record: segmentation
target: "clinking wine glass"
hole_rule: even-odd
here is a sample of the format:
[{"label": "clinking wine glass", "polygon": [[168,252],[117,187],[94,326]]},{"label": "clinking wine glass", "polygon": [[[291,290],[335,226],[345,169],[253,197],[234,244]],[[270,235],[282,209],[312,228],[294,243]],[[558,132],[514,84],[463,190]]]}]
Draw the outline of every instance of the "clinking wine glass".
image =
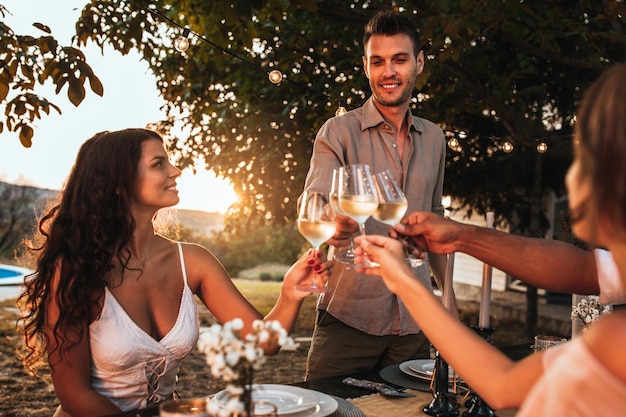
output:
[{"label": "clinking wine glass", "polygon": [[[298,213],[297,223],[299,231],[314,248],[316,253],[320,246],[334,235],[336,227],[330,208],[324,195],[318,192],[304,191],[301,201]],[[297,287],[299,290],[313,292],[327,292],[327,287],[323,284],[319,284],[317,275],[307,284],[301,284]]]},{"label": "clinking wine glass", "polygon": [[[381,222],[393,227],[399,223],[407,211],[408,205],[407,199],[390,170],[386,170],[376,174],[374,178],[379,201],[376,211],[371,216]],[[420,266],[424,261],[412,255],[409,246],[404,246],[406,260],[411,267],[415,267]],[[403,240],[407,243],[407,236]]]},{"label": "clinking wine glass", "polygon": [[[342,212],[339,206],[339,184],[342,179],[340,168],[335,168],[333,171],[333,175],[331,185],[331,189],[329,195],[330,204],[335,214],[346,216],[348,215]],[[349,237],[349,246],[346,248],[335,248],[334,253],[334,259],[337,261],[342,263],[353,264],[355,259],[354,244],[352,234]]]},{"label": "clinking wine glass", "polygon": [[[339,197],[339,207],[342,212],[356,221],[359,226],[360,234],[365,237],[365,222],[374,212],[378,206],[378,198],[372,174],[368,165],[358,164],[345,166],[340,168]],[[379,266],[370,261],[365,260],[363,266]]]}]

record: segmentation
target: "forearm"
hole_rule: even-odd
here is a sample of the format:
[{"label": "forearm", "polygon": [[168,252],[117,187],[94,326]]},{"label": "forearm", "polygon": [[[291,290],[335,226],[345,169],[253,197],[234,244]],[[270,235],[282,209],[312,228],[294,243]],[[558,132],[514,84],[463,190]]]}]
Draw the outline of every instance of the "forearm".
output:
[{"label": "forearm", "polygon": [[[302,300],[297,300],[285,295],[281,293],[275,305],[269,313],[265,316],[264,321],[278,321],[283,329],[289,334],[293,331],[302,304]],[[280,349],[280,346],[266,346],[264,349],[266,355],[276,355]]]},{"label": "forearm", "polygon": [[481,260],[504,272],[529,284],[541,288],[557,292],[585,294],[597,294],[599,290],[597,279],[597,273],[593,253],[561,241],[549,239],[524,237],[475,226],[467,226],[460,231],[455,243],[457,250]]},{"label": "forearm", "polygon": [[122,411],[107,398],[90,388],[86,390],[74,389],[67,391],[60,388],[55,384],[56,393],[63,410],[70,415],[75,416],[99,416],[116,414]]},{"label": "forearm", "polygon": [[289,299],[281,294],[272,310],[267,314],[264,320],[266,321],[271,320],[279,321],[284,329],[289,333],[291,333],[294,327],[302,304],[302,300]]}]

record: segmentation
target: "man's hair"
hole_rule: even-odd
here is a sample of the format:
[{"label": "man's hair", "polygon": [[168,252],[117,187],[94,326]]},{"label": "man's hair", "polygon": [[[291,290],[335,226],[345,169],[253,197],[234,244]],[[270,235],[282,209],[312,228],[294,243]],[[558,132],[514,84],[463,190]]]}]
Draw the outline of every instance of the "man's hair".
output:
[{"label": "man's hair", "polygon": [[410,19],[391,10],[383,10],[374,15],[365,26],[363,41],[364,49],[372,35],[385,35],[389,36],[399,34],[405,34],[409,36],[413,44],[413,50],[416,57],[420,50],[419,32],[416,27]]}]

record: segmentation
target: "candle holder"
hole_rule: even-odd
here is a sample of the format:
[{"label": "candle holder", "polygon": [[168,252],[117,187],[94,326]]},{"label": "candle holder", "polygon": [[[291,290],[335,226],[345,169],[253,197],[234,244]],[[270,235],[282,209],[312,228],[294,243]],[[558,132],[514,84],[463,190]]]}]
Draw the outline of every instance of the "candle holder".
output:
[{"label": "candle holder", "polygon": [[456,402],[453,396],[449,392],[448,387],[449,379],[448,364],[441,356],[438,351],[435,351],[434,378],[433,400],[431,402],[428,406],[424,407],[423,412],[428,415],[441,417],[454,416],[458,416],[459,412],[455,405]]},{"label": "candle holder", "polygon": [[[462,415],[462,417],[496,417],[495,413],[483,399],[472,390],[471,389],[471,394],[464,404],[467,409]],[[475,326],[471,326],[475,332],[489,343],[493,344],[493,340],[491,339],[491,335],[495,329],[493,328],[483,328]]]}]

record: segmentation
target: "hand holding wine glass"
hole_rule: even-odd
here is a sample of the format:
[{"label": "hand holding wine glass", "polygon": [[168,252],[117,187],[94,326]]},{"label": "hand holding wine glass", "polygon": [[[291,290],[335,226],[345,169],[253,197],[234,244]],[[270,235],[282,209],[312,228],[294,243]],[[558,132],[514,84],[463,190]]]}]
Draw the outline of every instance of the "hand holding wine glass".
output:
[{"label": "hand holding wine glass", "polygon": [[[314,254],[318,251],[320,246],[334,235],[336,229],[336,225],[332,217],[332,213],[324,195],[318,192],[304,191],[301,201],[298,213],[297,223],[299,231],[315,249]],[[317,277],[314,277],[309,285],[298,286],[298,290],[314,292],[324,292],[328,289],[324,284],[320,285],[317,281]]]},{"label": "hand holding wine glass", "polygon": [[[379,201],[376,211],[372,215],[375,219],[392,227],[400,223],[408,207],[408,203],[406,197],[397,182],[394,178],[390,170],[385,170],[375,175],[374,178],[378,195]],[[424,261],[412,255],[405,237],[403,239],[406,258],[407,262],[413,267],[421,266]]]},{"label": "hand holding wine glass", "polygon": [[361,235],[365,237],[365,222],[374,212],[378,206],[378,198],[372,174],[368,165],[358,164],[340,167],[339,198],[339,207],[342,212],[353,219],[358,223]]}]

